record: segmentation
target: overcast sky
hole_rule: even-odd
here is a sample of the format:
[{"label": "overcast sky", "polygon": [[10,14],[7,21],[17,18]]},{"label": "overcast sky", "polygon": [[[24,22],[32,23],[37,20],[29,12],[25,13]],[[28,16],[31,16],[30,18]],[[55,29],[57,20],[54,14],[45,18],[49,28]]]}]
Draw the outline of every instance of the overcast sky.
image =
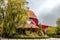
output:
[{"label": "overcast sky", "polygon": [[47,25],[56,26],[56,21],[58,17],[59,19],[60,15],[60,0],[26,0],[29,2],[28,6],[29,6],[31,10],[33,10],[35,14],[39,20],[39,23]]}]

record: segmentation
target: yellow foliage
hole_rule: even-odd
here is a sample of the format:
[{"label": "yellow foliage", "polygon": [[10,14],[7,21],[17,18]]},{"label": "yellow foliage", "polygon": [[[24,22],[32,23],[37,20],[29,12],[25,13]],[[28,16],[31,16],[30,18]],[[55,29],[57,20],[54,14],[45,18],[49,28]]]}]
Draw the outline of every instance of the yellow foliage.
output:
[{"label": "yellow foliage", "polygon": [[54,27],[49,27],[45,30],[47,30],[47,34],[56,34],[56,28]]}]

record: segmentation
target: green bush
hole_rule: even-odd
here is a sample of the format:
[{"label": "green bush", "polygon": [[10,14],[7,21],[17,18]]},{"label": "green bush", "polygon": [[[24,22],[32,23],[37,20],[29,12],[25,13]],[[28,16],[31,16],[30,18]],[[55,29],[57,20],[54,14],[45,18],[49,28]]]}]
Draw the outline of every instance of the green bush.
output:
[{"label": "green bush", "polygon": [[58,29],[55,28],[51,28],[53,29],[47,30],[47,35],[49,36],[53,36],[57,34],[56,30]]}]

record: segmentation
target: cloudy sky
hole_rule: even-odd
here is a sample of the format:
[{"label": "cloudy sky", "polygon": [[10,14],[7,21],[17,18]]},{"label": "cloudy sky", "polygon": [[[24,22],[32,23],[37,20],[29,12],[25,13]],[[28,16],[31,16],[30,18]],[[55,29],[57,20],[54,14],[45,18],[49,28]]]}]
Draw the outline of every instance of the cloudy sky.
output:
[{"label": "cloudy sky", "polygon": [[58,17],[59,19],[60,15],[60,0],[26,0],[30,3],[28,5],[32,11],[34,11],[35,14],[39,20],[39,23],[47,25],[56,26],[56,21]]}]

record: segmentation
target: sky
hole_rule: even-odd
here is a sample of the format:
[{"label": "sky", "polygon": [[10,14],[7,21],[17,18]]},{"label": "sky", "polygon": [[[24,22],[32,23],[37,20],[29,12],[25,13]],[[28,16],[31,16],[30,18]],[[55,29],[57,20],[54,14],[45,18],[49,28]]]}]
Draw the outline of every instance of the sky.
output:
[{"label": "sky", "polygon": [[[26,0],[29,2],[28,5],[28,6],[30,9],[31,10],[34,12],[38,19],[40,24],[48,25],[52,26],[56,26],[57,17],[58,18],[60,18],[60,0]],[[7,0],[5,0],[5,3],[7,3]]]},{"label": "sky", "polygon": [[56,22],[57,18],[60,18],[60,0],[26,0],[29,2],[28,6],[30,9],[31,10],[34,12],[38,19],[40,24],[48,25],[52,26],[56,26]]}]

